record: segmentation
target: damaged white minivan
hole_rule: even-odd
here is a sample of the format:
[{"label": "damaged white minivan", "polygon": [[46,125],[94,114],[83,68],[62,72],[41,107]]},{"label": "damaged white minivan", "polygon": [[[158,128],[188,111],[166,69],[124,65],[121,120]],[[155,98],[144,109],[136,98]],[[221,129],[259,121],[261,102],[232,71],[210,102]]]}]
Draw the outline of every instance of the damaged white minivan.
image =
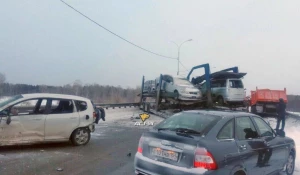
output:
[{"label": "damaged white minivan", "polygon": [[95,128],[94,122],[96,117],[92,101],[86,98],[70,95],[39,93],[32,94],[23,94],[14,96],[0,103],[0,145],[33,144],[31,143],[46,142],[70,141],[76,146],[88,144],[91,136],[91,132],[94,132]]}]

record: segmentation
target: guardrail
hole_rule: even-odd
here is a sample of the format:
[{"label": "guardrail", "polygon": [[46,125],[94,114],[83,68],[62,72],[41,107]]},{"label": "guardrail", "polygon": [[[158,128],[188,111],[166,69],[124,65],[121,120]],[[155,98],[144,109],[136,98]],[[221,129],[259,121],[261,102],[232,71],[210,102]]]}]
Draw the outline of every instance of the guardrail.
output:
[{"label": "guardrail", "polygon": [[113,109],[118,107],[119,108],[120,108],[125,107],[123,108],[130,107],[128,108],[135,107],[139,107],[140,105],[140,103],[122,103],[110,104],[106,104],[96,103],[94,104],[96,107],[100,107],[108,109],[109,108],[113,108]]},{"label": "guardrail", "polygon": [[300,120],[300,115],[295,114],[291,112],[286,111],[288,112],[285,113],[289,116],[287,117],[291,117],[295,119]]}]

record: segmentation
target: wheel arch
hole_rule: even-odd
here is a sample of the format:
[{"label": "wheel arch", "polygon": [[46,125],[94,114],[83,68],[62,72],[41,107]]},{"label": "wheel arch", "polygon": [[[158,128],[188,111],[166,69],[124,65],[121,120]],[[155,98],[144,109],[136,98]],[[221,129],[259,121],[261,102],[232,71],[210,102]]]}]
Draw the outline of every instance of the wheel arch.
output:
[{"label": "wheel arch", "polygon": [[294,157],[296,160],[296,149],[293,147],[290,151],[290,152]]},{"label": "wheel arch", "polygon": [[88,130],[90,132],[92,132],[90,128],[88,127],[90,126],[85,126],[83,127],[77,127],[74,129],[73,130],[69,136],[69,140],[71,140],[72,136],[77,129],[84,129],[84,128]]},{"label": "wheel arch", "polygon": [[233,175],[247,175],[247,173],[243,165],[239,165],[235,166],[232,170],[230,174]]}]

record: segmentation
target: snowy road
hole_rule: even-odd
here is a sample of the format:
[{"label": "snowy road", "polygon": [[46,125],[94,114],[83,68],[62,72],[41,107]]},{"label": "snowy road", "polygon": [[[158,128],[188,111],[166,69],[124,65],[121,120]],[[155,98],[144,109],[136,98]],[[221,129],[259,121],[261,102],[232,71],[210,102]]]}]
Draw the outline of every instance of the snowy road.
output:
[{"label": "snowy road", "polygon": [[[146,126],[142,125],[138,126],[133,125],[137,122],[140,122],[139,115],[141,111],[135,108],[125,109],[110,109],[106,110],[106,122],[101,121],[96,127],[96,132],[92,134],[92,138],[89,144],[83,147],[74,147],[71,145],[66,143],[46,144],[31,146],[24,146],[4,147],[0,148],[0,174],[6,175],[25,174],[36,174],[41,175],[64,174],[68,175],[91,174],[116,175],[129,174],[134,174],[133,163],[133,158],[137,148],[138,140],[144,130],[152,126]],[[297,145],[300,146],[300,121],[291,118],[286,121],[286,135],[295,139]],[[296,170],[294,174],[296,175],[300,175],[300,154],[297,152]],[[153,115],[147,120],[156,124],[164,119]],[[268,119],[273,127],[276,123],[275,119],[269,118]],[[131,152],[131,156],[126,155]]]},{"label": "snowy road", "polygon": [[[105,122],[101,121],[96,127],[96,131],[92,135],[90,143],[82,147],[74,147],[67,143],[44,144],[29,146],[22,146],[0,147],[0,175],[49,175],[55,174],[74,175],[91,174],[100,175],[113,175],[134,174],[133,163],[133,158],[137,148],[138,141],[143,131],[151,126],[135,126],[134,123],[141,120],[136,118],[141,112],[140,110],[133,108],[131,109],[116,109],[107,111],[106,120]],[[163,119],[152,115],[148,120],[155,124]],[[126,155],[131,152],[131,156]]]}]

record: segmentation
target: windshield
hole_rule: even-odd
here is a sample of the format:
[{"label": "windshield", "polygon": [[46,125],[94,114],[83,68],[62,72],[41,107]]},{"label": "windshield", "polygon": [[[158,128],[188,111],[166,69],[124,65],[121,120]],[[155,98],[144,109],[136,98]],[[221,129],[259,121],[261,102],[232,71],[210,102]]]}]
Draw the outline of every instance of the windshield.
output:
[{"label": "windshield", "polygon": [[153,128],[158,129],[167,129],[174,130],[179,129],[177,128],[184,129],[182,128],[188,129],[202,133],[205,131],[210,129],[215,123],[221,119],[221,117],[212,115],[207,115],[196,113],[186,112],[182,112],[172,116],[160,123]]},{"label": "windshield", "polygon": [[184,85],[193,86],[187,79],[181,78],[174,78],[176,84],[179,85]]},{"label": "windshield", "polygon": [[11,97],[6,100],[5,100],[1,102],[0,103],[0,108],[1,108],[8,104],[21,98],[23,98],[23,96],[21,95],[17,95],[12,97]]}]

